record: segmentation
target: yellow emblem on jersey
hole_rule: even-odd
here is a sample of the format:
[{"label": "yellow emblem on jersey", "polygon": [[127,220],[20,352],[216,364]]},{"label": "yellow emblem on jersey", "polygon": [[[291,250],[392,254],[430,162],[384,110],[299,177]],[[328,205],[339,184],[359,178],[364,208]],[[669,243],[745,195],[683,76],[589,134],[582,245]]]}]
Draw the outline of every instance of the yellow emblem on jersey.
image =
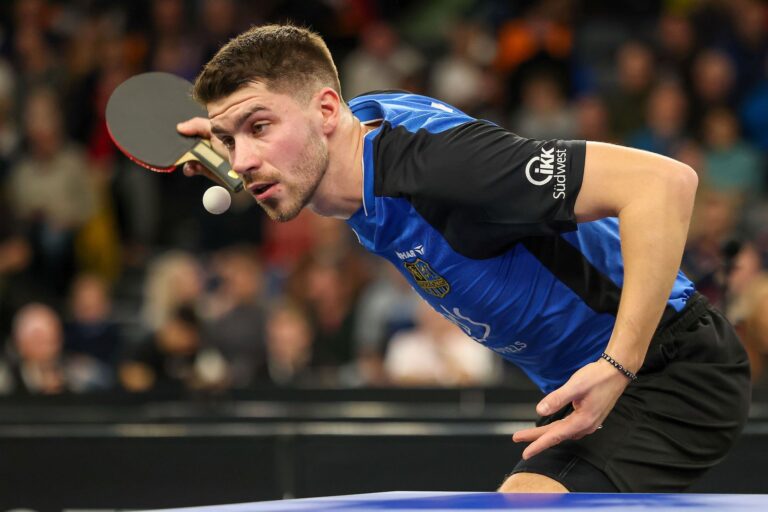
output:
[{"label": "yellow emblem on jersey", "polygon": [[413,262],[404,262],[404,265],[413,277],[420,288],[421,288],[427,293],[436,297],[441,298],[445,297],[449,292],[451,288],[449,283],[441,276],[434,271],[427,262],[418,258]]}]

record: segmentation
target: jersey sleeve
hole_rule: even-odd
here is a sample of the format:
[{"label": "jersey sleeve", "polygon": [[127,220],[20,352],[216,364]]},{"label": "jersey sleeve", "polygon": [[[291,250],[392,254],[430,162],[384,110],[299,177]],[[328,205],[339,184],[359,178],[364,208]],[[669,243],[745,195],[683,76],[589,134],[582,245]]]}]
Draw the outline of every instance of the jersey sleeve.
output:
[{"label": "jersey sleeve", "polygon": [[441,211],[460,209],[463,216],[470,216],[475,223],[507,227],[503,230],[516,238],[531,235],[549,234],[576,229],[574,204],[582,183],[586,145],[584,141],[549,140],[545,141],[524,138],[486,121],[470,121],[438,133],[421,130],[411,133],[401,127],[389,128],[389,133],[382,133],[377,151],[377,190],[383,195],[409,197],[413,202],[438,204]]}]

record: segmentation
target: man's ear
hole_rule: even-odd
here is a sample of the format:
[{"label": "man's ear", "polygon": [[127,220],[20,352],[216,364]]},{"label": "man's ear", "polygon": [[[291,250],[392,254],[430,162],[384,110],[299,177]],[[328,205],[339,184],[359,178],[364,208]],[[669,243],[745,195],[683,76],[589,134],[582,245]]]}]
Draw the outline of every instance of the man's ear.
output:
[{"label": "man's ear", "polygon": [[330,135],[336,128],[338,124],[342,101],[338,93],[333,89],[329,87],[323,87],[315,96],[317,106],[322,117],[322,130],[325,135]]}]

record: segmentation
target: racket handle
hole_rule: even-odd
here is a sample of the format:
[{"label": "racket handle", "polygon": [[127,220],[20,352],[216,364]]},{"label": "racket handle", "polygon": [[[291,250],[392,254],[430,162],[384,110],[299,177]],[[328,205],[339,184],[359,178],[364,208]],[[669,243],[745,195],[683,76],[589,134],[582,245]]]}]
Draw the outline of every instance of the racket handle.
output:
[{"label": "racket handle", "polygon": [[205,141],[200,141],[190,152],[207,168],[217,176],[230,191],[234,193],[243,189],[243,183],[238,174],[233,171],[228,162],[212,149],[209,142]]}]

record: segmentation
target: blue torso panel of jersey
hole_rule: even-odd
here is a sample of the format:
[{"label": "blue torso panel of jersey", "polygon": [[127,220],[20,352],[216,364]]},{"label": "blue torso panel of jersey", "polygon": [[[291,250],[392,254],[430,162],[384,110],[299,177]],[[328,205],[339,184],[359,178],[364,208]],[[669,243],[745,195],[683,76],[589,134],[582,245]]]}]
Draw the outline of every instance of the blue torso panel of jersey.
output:
[{"label": "blue torso panel of jersey", "polygon": [[[347,221],[364,248],[390,261],[432,307],[464,330],[472,338],[522,368],[538,387],[546,393],[562,385],[576,370],[597,359],[606,346],[614,325],[624,275],[617,218],[576,224],[572,208],[582,182],[585,141],[539,141],[522,138],[491,123],[475,119],[435,99],[403,92],[381,92],[356,97],[349,105],[358,120],[379,125],[365,136],[363,158],[363,207]],[[679,272],[666,309],[680,312],[694,290],[692,283]]]}]

